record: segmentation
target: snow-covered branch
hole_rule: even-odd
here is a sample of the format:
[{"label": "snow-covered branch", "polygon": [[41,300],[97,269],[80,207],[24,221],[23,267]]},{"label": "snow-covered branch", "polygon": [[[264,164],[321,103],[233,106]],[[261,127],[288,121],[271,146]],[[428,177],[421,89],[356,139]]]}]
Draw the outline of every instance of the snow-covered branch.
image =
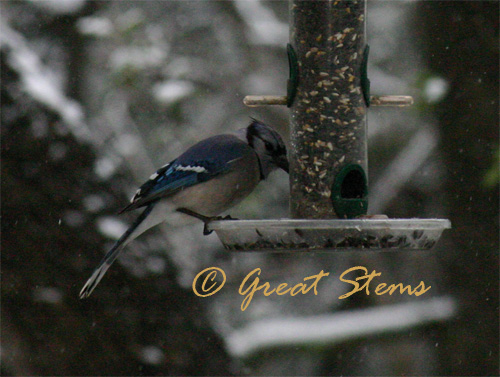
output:
[{"label": "snow-covered branch", "polygon": [[397,196],[399,192],[406,183],[424,163],[434,151],[438,144],[437,135],[427,128],[423,128],[416,132],[408,144],[388,166],[375,183],[372,185],[370,197],[370,212],[374,214],[382,213],[391,200]]},{"label": "snow-covered branch", "polygon": [[18,73],[23,90],[37,100],[59,115],[75,137],[81,140],[89,140],[91,133],[84,119],[84,113],[82,108],[79,103],[67,97],[64,92],[55,72],[43,63],[38,55],[29,47],[27,42],[23,36],[8,26],[6,21],[2,17],[0,25],[0,44],[1,48],[7,50],[7,61],[12,68]]},{"label": "snow-covered branch", "polygon": [[229,352],[235,356],[244,357],[257,351],[271,347],[328,344],[333,344],[352,339],[387,333],[400,331],[434,322],[448,320],[454,316],[457,310],[457,304],[453,298],[447,296],[429,299],[425,301],[409,302],[368,309],[356,310],[351,310],[330,315],[325,315],[296,318],[280,318],[257,321],[231,333],[226,338],[226,342]]}]

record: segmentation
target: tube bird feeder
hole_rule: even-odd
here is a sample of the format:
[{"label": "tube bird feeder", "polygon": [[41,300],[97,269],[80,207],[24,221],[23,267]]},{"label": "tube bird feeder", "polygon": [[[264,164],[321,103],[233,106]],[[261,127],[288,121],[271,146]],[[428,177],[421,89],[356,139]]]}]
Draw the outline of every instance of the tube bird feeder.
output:
[{"label": "tube bird feeder", "polygon": [[366,107],[361,86],[361,65],[365,45],[364,1],[292,1],[291,8],[292,27],[290,32],[291,42],[297,57],[299,77],[295,98],[291,104],[291,150],[289,154],[290,167],[291,216],[295,218],[351,218],[367,213],[367,182]]},{"label": "tube bird feeder", "polygon": [[430,249],[439,239],[443,230],[451,226],[449,221],[444,219],[389,219],[384,215],[367,216],[368,204],[368,166],[366,114],[369,106],[405,106],[413,104],[412,98],[407,96],[370,97],[370,83],[367,76],[368,47],[366,43],[366,0],[324,0],[318,1],[290,0],[290,42],[287,48],[290,71],[286,96],[246,96],[243,102],[249,106],[286,105],[290,108],[290,211],[292,219],[266,220],[238,220],[216,221],[209,224],[209,228],[216,231],[227,250],[238,251],[291,251],[373,249]]}]

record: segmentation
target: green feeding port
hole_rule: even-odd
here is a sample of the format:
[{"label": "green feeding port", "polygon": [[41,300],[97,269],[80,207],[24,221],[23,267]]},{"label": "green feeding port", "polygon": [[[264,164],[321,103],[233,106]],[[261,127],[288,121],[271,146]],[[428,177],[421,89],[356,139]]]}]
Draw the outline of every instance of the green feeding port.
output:
[{"label": "green feeding port", "polygon": [[349,164],[342,168],[335,178],[332,188],[332,201],[335,212],[338,217],[351,219],[367,213],[368,205],[367,197],[368,193],[366,173],[360,165],[354,164]]}]

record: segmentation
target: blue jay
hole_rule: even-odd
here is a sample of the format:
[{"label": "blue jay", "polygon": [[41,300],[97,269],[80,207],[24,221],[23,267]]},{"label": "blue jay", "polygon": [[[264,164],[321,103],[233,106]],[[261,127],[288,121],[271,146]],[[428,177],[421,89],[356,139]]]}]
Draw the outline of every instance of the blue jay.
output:
[{"label": "blue jay", "polygon": [[224,134],[208,138],[194,145],[178,157],[158,170],[137,190],[130,203],[120,213],[144,207],[143,211],[134,222],[117,241],[104,257],[80,292],[80,298],[86,298],[91,294],[106,272],[127,244],[148,229],[168,219],[175,211],[198,218],[205,223],[204,234],[208,234],[207,225],[211,220],[222,218],[216,216],[237,204],[250,194],[260,181],[264,179],[274,170],[280,168],[288,172],[288,163],[285,146],[279,134],[270,127],[252,118],[251,124],[233,134]]}]

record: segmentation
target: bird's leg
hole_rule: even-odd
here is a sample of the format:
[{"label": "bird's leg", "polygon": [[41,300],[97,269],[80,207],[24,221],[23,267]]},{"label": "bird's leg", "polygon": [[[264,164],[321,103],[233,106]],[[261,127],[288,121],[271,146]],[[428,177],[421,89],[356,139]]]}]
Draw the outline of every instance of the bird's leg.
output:
[{"label": "bird's leg", "polygon": [[199,213],[192,211],[186,208],[178,208],[177,211],[178,212],[194,217],[200,220],[204,223],[204,228],[203,233],[204,235],[208,235],[212,233],[213,232],[208,229],[208,224],[213,218],[199,214]]},{"label": "bird's leg", "polygon": [[206,223],[207,222],[211,221],[211,217],[205,216],[198,213],[190,210],[186,208],[178,208],[177,211],[178,212],[194,217]]},{"label": "bird's leg", "polygon": [[204,222],[204,228],[203,233],[204,235],[208,235],[212,233],[214,231],[208,229],[208,225],[211,221],[226,220],[237,220],[229,215],[225,216],[226,217],[218,216],[213,216],[211,217],[205,216],[193,211],[186,208],[178,208],[177,211],[178,212],[194,217]]}]

